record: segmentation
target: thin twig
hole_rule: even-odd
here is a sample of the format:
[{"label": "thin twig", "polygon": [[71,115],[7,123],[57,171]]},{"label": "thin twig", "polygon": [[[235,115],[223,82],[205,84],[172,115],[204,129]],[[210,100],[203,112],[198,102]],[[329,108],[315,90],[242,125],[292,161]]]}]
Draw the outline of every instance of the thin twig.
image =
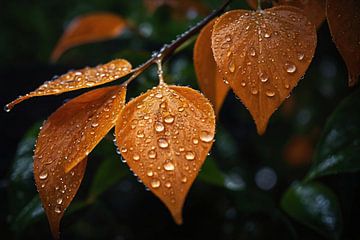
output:
[{"label": "thin twig", "polygon": [[158,62],[164,62],[184,43],[189,39],[196,34],[208,23],[216,17],[220,15],[230,3],[233,0],[226,0],[220,8],[214,11],[209,15],[188,30],[182,34],[176,39],[169,44],[165,44],[159,51],[154,53],[151,58],[141,65],[136,68],[132,70],[133,73],[129,79],[122,83],[122,85],[126,86],[152,65]]}]

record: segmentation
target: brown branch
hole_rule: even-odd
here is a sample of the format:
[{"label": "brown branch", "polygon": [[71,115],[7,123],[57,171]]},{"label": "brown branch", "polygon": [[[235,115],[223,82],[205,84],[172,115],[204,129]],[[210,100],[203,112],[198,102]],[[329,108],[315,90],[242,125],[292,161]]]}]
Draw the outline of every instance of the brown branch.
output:
[{"label": "brown branch", "polygon": [[136,68],[132,71],[133,73],[131,77],[122,84],[122,85],[126,86],[144,71],[149,68],[152,64],[156,64],[158,61],[163,62],[167,60],[177,49],[189,39],[193,36],[197,34],[204,26],[216,17],[220,15],[230,3],[233,0],[226,0],[221,7],[214,11],[209,15],[185,32],[178,37],[169,44],[165,44],[159,51],[154,53],[150,59],[141,65]]}]

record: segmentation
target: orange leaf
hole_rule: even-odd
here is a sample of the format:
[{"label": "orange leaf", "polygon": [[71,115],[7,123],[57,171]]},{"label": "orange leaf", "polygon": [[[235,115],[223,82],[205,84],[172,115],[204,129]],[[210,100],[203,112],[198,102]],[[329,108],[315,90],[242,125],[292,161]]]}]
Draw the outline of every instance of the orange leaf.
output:
[{"label": "orange leaf", "polygon": [[169,86],[161,83],[159,86],[148,91],[127,104],[121,114],[115,128],[117,144],[123,156],[132,170],[155,195],[160,198],[170,211],[176,223],[182,224],[182,209],[185,198],[205,159],[212,145],[215,132],[215,115],[211,104],[202,94],[188,87]]},{"label": "orange leaf", "polygon": [[360,1],[356,0],[339,1],[329,0],[327,2],[327,18],[331,34],[335,43],[341,54],[347,66],[349,78],[349,86],[353,86],[357,84],[360,73]]},{"label": "orange leaf", "polygon": [[101,41],[114,38],[123,32],[127,25],[126,21],[121,17],[117,15],[109,13],[93,13],[91,14],[83,15],[76,18],[68,25],[63,35],[60,39],[52,53],[51,58],[52,61],[57,61],[61,56],[64,52],[73,47],[83,44]]},{"label": "orange leaf", "polygon": [[6,109],[9,111],[17,104],[27,99],[37,96],[56,95],[62,93],[76,90],[84,88],[88,88],[104,84],[110,82],[127,75],[131,72],[131,64],[127,61],[123,59],[117,59],[103,65],[99,65],[93,68],[88,67],[75,71],[71,71],[59,77],[54,80],[46,82],[38,88],[30,93],[20,97],[10,103],[6,105]]},{"label": "orange leaf", "polygon": [[[310,21],[316,25],[318,27],[320,26],[325,19],[325,6],[326,0],[280,0],[276,1],[272,1],[275,6],[278,5],[287,5],[297,7],[303,10]],[[257,9],[257,0],[247,0],[249,4],[253,9]],[[267,2],[271,2],[271,0],[266,0]]]},{"label": "orange leaf", "polygon": [[257,126],[258,133],[263,135],[271,115],[288,96],[308,67],[313,57],[316,44],[316,33],[314,25],[308,21],[300,9],[287,6],[280,6],[256,12],[241,10],[230,11],[219,17],[213,28],[212,41],[212,48],[216,62],[234,91],[251,113]]},{"label": "orange leaf", "polygon": [[204,93],[211,101],[215,107],[216,114],[218,114],[229,90],[229,86],[223,82],[223,77],[220,71],[217,67],[216,63],[214,59],[211,47],[211,38],[212,30],[215,20],[213,20],[204,27],[200,33],[195,44],[194,51],[194,64],[198,82],[200,88]]},{"label": "orange leaf", "polygon": [[50,223],[53,235],[57,237],[59,230],[59,224],[65,210],[75,195],[79,186],[84,173],[86,163],[85,159],[90,152],[115,124],[119,114],[125,103],[125,99],[126,89],[118,86],[97,89],[81,95],[66,103],[50,116],[43,126],[39,134],[36,146],[34,158],[34,172],[36,184],[44,207]]}]

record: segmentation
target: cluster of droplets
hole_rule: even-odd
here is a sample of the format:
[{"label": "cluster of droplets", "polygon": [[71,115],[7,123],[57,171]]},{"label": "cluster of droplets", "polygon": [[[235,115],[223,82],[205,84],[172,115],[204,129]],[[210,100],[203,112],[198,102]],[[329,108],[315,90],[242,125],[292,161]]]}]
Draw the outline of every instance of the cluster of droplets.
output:
[{"label": "cluster of droplets", "polygon": [[[213,134],[206,130],[200,130],[198,126],[209,121],[208,113],[204,113],[198,110],[196,105],[189,104],[187,100],[171,88],[164,84],[160,84],[159,86],[149,91],[144,99],[136,103],[136,107],[128,110],[125,107],[122,118],[120,129],[130,129],[134,134],[134,138],[121,137],[121,131],[117,137],[120,141],[120,150],[130,166],[139,176],[144,182],[148,183],[151,189],[161,189],[161,194],[168,197],[172,203],[176,203],[176,198],[175,193],[178,191],[183,192],[187,188],[183,185],[188,183],[189,179],[193,179],[199,169],[199,155],[204,147],[208,146],[212,143],[214,138]],[[123,144],[120,140],[124,139]],[[130,138],[129,142],[125,141]]]},{"label": "cluster of droplets", "polygon": [[[299,26],[311,27],[309,23],[304,16],[286,13],[288,18],[284,22],[283,15],[269,10],[264,11],[256,11],[243,13],[237,17],[228,16],[223,24],[218,24],[218,29],[214,29],[213,39],[215,43],[213,47],[218,63],[223,67],[224,81],[227,85],[230,79],[233,80],[232,74],[236,76],[235,80],[240,82],[240,86],[248,88],[251,95],[259,95],[260,92],[271,99],[283,91],[278,85],[280,83],[285,91],[289,91],[292,84],[291,81],[293,75],[297,77],[297,72],[299,71],[298,64],[304,64],[308,63],[303,48],[309,48],[311,43],[307,38],[299,37],[301,33]],[[284,67],[274,70],[270,67],[277,62]],[[250,44],[253,38],[256,39],[255,44]],[[258,66],[259,70],[255,70],[254,66]],[[281,70],[282,68],[284,72],[275,72]],[[253,76],[257,73],[257,77]]]}]

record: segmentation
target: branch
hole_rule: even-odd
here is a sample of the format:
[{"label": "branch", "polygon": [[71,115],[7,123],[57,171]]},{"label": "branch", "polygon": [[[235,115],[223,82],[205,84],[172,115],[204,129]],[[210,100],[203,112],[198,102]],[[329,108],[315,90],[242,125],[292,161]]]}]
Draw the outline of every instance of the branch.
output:
[{"label": "branch", "polygon": [[165,44],[159,51],[154,53],[150,59],[144,63],[133,70],[133,75],[129,79],[125,81],[122,85],[126,86],[138,76],[147,69],[153,64],[160,62],[164,62],[184,43],[193,36],[197,34],[204,26],[216,17],[220,15],[230,3],[233,0],[226,0],[221,7],[214,11],[209,15],[188,30],[182,34],[176,39],[169,44]]}]

